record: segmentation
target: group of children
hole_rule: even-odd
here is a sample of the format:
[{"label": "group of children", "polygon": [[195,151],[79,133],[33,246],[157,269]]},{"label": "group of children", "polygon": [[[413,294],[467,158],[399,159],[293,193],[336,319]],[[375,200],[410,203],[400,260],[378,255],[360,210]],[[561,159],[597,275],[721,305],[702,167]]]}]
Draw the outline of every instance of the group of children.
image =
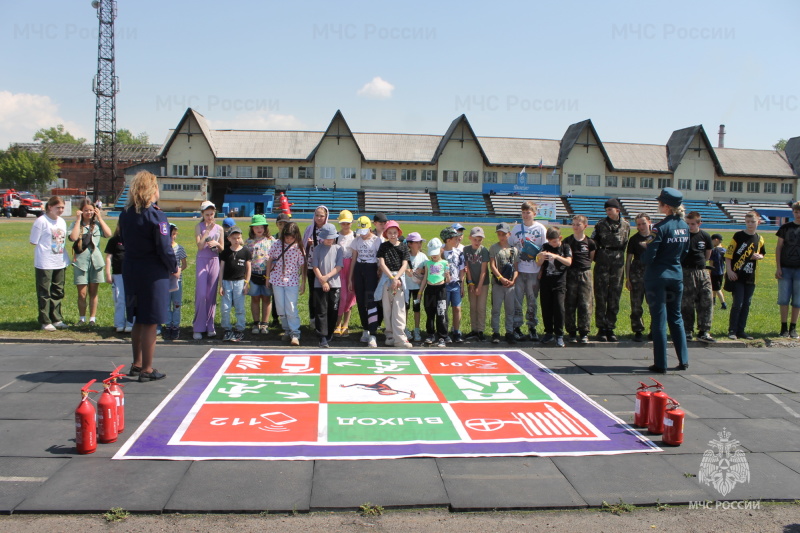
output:
[{"label": "group of children", "polygon": [[[588,218],[579,214],[572,218],[572,235],[562,240],[560,230],[535,222],[535,205],[524,202],[521,210],[522,222],[513,226],[502,222],[495,227],[497,242],[486,248],[484,228],[474,227],[468,232],[469,244],[462,244],[466,229],[458,223],[440,230],[439,237],[427,241],[427,254],[421,251],[426,240],[416,231],[405,236],[399,224],[379,213],[371,220],[364,215],[355,221],[351,211],[342,211],[338,216],[339,229],[329,222],[328,209],[321,205],[302,237],[298,225],[283,214],[277,218],[278,234],[272,237],[265,215],[253,215],[246,240],[233,219],[225,219],[221,228],[215,224],[213,203],[201,211],[210,218],[199,223],[196,232],[198,251],[194,339],[217,335],[213,328],[215,296],[221,295],[223,341],[242,341],[245,329],[245,296],[249,294],[254,334],[267,333],[270,314],[278,318],[285,341],[294,346],[300,345],[299,298],[309,284],[309,310],[320,347],[328,347],[335,336],[348,336],[351,309],[355,304],[364,330],[360,341],[376,349],[378,327],[384,324],[386,345],[410,349],[412,341],[441,347],[466,340],[483,341],[487,310],[490,306],[491,343],[501,342],[501,316],[505,313],[505,341],[513,344],[524,338],[519,328],[527,321],[531,340],[535,340],[539,306],[545,335],[539,340],[563,347],[567,342],[588,343],[593,303],[592,266],[598,246],[586,233]],[[701,228],[700,213],[692,212],[685,216],[690,230],[690,250],[683,262],[684,288],[682,309],[688,338],[692,338],[696,316],[699,341],[714,342],[710,334],[712,311],[717,299],[727,309],[723,288],[733,293],[729,330],[730,338],[750,338],[745,325],[755,284],[755,265],[764,255],[763,239],[756,232],[759,218],[755,212],[747,213],[747,229],[736,233],[726,251],[719,234],[709,235]],[[624,273],[631,300],[631,325],[635,341],[643,341],[644,267],[639,259],[651,234],[651,218],[645,212],[636,217],[636,232],[626,241]],[[132,326],[125,321],[119,267],[124,249],[117,233],[107,243],[108,274],[115,289],[115,325],[120,332]],[[785,285],[794,281],[794,263],[800,276],[800,235],[781,228]],[[180,278],[170,300],[169,321],[161,328],[164,338],[177,339],[181,317],[182,285]],[[797,306],[788,323],[788,301],[795,295],[792,289],[782,290],[782,335],[796,337]],[[187,253],[177,242],[178,227],[171,225],[173,247],[183,270],[187,265]],[[461,334],[461,308],[464,295],[470,300],[469,334]],[[413,311],[413,329],[407,326],[407,311]],[[426,317],[423,331],[420,312],[424,306]],[[796,204],[798,219],[794,226],[800,225],[800,204]],[[527,311],[523,317],[523,302],[527,299]]]}]

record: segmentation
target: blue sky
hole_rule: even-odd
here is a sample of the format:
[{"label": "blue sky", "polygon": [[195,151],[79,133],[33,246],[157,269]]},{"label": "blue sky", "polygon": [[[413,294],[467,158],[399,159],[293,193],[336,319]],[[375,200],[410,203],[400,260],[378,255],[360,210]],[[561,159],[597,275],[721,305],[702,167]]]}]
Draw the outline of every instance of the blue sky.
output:
[{"label": "blue sky", "polygon": [[[702,123],[714,144],[719,123],[727,124],[726,147],[768,149],[779,139],[800,135],[800,74],[793,60],[799,45],[800,1],[778,0],[760,3],[728,1],[619,2],[529,1],[461,2],[309,1],[175,2],[118,0],[116,66],[121,88],[117,98],[117,127],[148,133],[152,142],[161,143],[189,105],[207,117],[213,128],[323,130],[339,108],[354,131],[443,134],[453,119],[464,112],[478,135],[560,139],[568,125],[591,117],[603,141],[665,144],[673,130]],[[94,104],[91,82],[96,69],[98,20],[89,0],[21,2],[2,1],[0,11],[0,148],[12,142],[30,142],[36,129],[62,123],[74,134],[93,140]]]}]

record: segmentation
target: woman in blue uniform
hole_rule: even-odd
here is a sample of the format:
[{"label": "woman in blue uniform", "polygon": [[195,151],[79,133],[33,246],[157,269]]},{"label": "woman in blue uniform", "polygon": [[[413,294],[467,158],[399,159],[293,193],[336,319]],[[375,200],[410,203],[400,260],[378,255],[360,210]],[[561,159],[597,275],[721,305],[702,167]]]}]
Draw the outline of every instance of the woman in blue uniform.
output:
[{"label": "woman in blue uniform", "polygon": [[651,332],[653,339],[654,363],[648,370],[658,373],[667,373],[666,334],[667,324],[679,361],[676,370],[686,370],[688,366],[688,353],[681,309],[683,286],[683,278],[681,260],[688,253],[689,241],[689,228],[684,221],[683,194],[674,188],[664,188],[657,199],[659,203],[659,211],[666,216],[652,228],[651,237],[646,244],[646,249],[640,259],[646,266],[644,278],[646,298],[649,306],[651,318]]},{"label": "woman in blue uniform", "polygon": [[157,325],[165,322],[169,299],[170,275],[178,273],[178,265],[171,243],[169,223],[166,216],[154,203],[160,198],[156,177],[145,171],[138,173],[131,183],[128,204],[119,217],[119,223],[126,250],[123,266],[123,279],[125,290],[127,311],[129,319],[135,318],[132,335],[133,362],[128,375],[134,376],[138,374],[140,382],[163,379],[167,376],[152,367],[156,343]]}]

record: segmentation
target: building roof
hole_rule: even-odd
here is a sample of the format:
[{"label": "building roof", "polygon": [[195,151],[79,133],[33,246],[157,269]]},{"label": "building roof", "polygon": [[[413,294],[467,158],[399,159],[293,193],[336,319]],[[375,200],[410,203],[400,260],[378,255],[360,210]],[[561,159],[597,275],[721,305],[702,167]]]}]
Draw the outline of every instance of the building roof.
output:
[{"label": "building roof", "polygon": [[[29,152],[41,153],[45,148],[51,157],[59,159],[84,159],[91,160],[94,156],[94,144],[89,144],[49,143],[48,144],[34,143],[16,143],[13,145]],[[157,160],[161,145],[137,145],[117,144],[117,159],[121,161],[148,161]]]},{"label": "building roof", "polygon": [[421,163],[430,163],[434,160],[434,156],[442,137],[437,135],[401,134],[369,133],[353,133],[354,138],[364,156],[365,160],[374,162],[389,161],[397,161]]},{"label": "building roof", "polygon": [[760,176],[795,177],[795,174],[787,162],[786,155],[782,152],[771,150],[738,149],[726,148],[714,148],[724,174],[728,176]]},{"label": "building roof", "polygon": [[218,159],[265,159],[288,160],[309,160],[322,139],[325,132],[288,131],[257,131],[235,130],[212,130],[213,149]]},{"label": "building roof", "polygon": [[[612,169],[612,164],[603,144],[590,118],[586,120],[570,125],[565,132],[560,144],[557,166],[562,167],[575,145],[587,146],[597,146],[600,150],[606,163],[608,169]],[[587,129],[593,135],[597,143],[596,145],[588,141],[588,133],[587,140],[583,142],[579,142],[580,137]]]},{"label": "building roof", "polygon": [[623,143],[613,143],[607,142],[603,143],[614,170],[636,171],[647,172],[660,172],[669,173],[666,148],[662,145],[635,144]]},{"label": "building roof", "polygon": [[490,164],[495,165],[524,166],[535,167],[541,159],[543,167],[553,168],[557,164],[560,143],[556,140],[542,139],[509,138],[491,137],[480,137],[479,141],[485,152]]},{"label": "building roof", "polygon": [[669,165],[669,170],[673,172],[677,169],[695,137],[699,134],[703,142],[711,157],[718,174],[722,174],[721,166],[714,149],[709,140],[702,125],[697,125],[673,131],[667,143],[667,154]]}]

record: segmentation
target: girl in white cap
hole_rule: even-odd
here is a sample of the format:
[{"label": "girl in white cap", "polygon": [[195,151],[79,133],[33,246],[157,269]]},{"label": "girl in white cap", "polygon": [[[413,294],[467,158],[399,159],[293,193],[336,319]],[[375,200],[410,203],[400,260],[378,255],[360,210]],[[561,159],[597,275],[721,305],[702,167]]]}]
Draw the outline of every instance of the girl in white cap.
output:
[{"label": "girl in white cap", "polygon": [[338,220],[340,226],[339,235],[335,242],[343,248],[343,268],[341,273],[342,285],[339,298],[338,315],[338,319],[334,334],[340,336],[347,336],[349,332],[349,324],[352,308],[356,302],[355,293],[349,289],[347,280],[349,280],[353,251],[351,246],[355,239],[355,234],[351,228],[353,217],[352,213],[348,210],[342,210],[339,215]]}]

